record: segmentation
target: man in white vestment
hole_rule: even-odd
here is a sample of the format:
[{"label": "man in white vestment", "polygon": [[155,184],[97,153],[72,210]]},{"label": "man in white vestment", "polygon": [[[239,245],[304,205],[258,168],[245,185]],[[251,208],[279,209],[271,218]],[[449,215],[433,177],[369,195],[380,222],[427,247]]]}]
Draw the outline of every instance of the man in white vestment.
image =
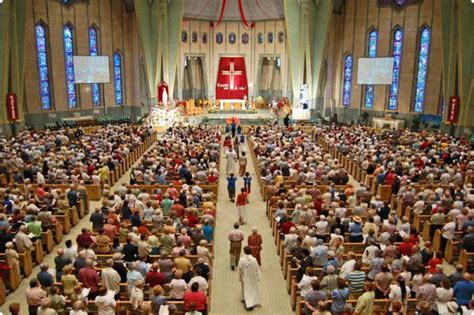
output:
[{"label": "man in white vestment", "polygon": [[241,257],[238,264],[239,277],[242,284],[242,292],[243,294],[242,299],[245,303],[247,310],[252,310],[255,306],[260,305],[260,298],[257,284],[260,279],[260,271],[257,260],[251,255],[251,250],[249,246],[244,246],[244,256]]},{"label": "man in white vestment", "polygon": [[226,150],[226,156],[227,160],[226,171],[227,174],[234,173],[235,166],[235,162],[237,158],[237,154],[233,148]]}]

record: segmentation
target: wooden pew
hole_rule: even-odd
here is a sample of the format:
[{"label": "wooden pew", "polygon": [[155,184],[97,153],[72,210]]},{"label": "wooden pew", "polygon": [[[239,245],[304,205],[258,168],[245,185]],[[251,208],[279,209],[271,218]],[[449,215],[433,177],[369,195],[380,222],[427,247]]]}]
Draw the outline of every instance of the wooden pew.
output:
[{"label": "wooden pew", "polygon": [[38,265],[42,263],[44,256],[44,254],[42,242],[41,240],[37,240],[33,245],[35,249],[35,260]]},{"label": "wooden pew", "polygon": [[42,244],[47,253],[53,252],[52,251],[55,245],[53,238],[53,235],[52,230],[49,230],[45,232],[42,232],[42,236],[41,238]]},{"label": "wooden pew", "polygon": [[[18,272],[26,277],[28,277],[32,272],[33,267],[33,263],[32,259],[31,252],[30,250],[27,250],[23,253],[19,253],[20,269]],[[6,261],[6,256],[5,252],[0,254],[0,259]]]},{"label": "wooden pew", "polygon": [[55,215],[56,220],[57,218],[58,224],[59,225],[61,225],[63,234],[67,234],[69,233],[71,229],[71,225],[70,218],[68,213],[63,214],[65,215]]},{"label": "wooden pew", "polygon": [[466,250],[462,249],[460,252],[459,257],[459,264],[463,265],[464,268],[463,269],[464,272],[470,272],[470,273],[474,272],[474,252],[470,253],[469,254]]},{"label": "wooden pew", "polygon": [[461,249],[461,245],[460,241],[464,235],[462,231],[458,231],[454,233],[454,238],[451,240],[447,240],[447,242],[444,254],[444,259],[451,263],[458,261]]}]

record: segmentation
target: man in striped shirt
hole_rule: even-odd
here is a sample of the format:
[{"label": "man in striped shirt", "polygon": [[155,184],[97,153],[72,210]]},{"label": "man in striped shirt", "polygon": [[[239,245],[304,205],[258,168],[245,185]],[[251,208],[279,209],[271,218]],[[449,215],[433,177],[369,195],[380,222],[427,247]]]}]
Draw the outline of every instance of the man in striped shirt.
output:
[{"label": "man in striped shirt", "polygon": [[365,283],[366,276],[365,272],[361,270],[362,266],[362,265],[361,261],[357,261],[354,266],[354,271],[350,272],[347,276],[349,291],[351,294],[355,294],[358,295],[364,291],[364,281]]},{"label": "man in striped shirt", "polygon": [[30,315],[36,315],[38,307],[41,306],[41,301],[47,297],[47,292],[42,289],[39,285],[39,283],[37,279],[31,279],[30,282],[30,286],[26,291],[26,296]]}]

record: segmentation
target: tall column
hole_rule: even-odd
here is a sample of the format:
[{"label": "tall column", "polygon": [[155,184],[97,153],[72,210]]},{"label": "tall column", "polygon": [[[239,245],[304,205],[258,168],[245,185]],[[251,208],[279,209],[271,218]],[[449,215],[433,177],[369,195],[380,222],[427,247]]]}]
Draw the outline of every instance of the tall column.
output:
[{"label": "tall column", "polygon": [[26,8],[28,1],[18,0],[10,0],[0,4],[0,105],[0,129],[4,135],[9,136],[16,125],[9,124],[7,114],[6,97],[8,93],[12,93],[16,94],[17,102],[17,110],[20,124],[24,122],[24,58],[25,36],[25,30]]},{"label": "tall column", "polygon": [[469,0],[441,0],[441,6],[442,41],[443,59],[442,67],[443,81],[443,92],[445,107],[445,111],[443,114],[443,121],[446,121],[447,113],[449,106],[449,97],[457,95],[460,99],[460,108],[458,112],[458,118],[456,134],[458,135],[464,133],[466,128],[474,129],[474,121],[472,118],[474,115],[474,62],[473,58],[474,44],[474,40],[472,34],[474,27],[474,5]]}]

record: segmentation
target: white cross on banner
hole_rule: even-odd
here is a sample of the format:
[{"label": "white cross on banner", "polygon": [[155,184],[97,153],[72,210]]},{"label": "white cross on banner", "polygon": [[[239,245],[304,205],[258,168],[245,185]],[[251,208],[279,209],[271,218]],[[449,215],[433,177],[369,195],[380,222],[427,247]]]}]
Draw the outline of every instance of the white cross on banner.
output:
[{"label": "white cross on banner", "polygon": [[230,80],[229,89],[231,90],[235,90],[234,81],[234,77],[237,75],[242,75],[242,71],[238,71],[234,70],[234,63],[235,62],[231,61],[229,67],[229,71],[222,71],[222,74],[230,76]]}]

